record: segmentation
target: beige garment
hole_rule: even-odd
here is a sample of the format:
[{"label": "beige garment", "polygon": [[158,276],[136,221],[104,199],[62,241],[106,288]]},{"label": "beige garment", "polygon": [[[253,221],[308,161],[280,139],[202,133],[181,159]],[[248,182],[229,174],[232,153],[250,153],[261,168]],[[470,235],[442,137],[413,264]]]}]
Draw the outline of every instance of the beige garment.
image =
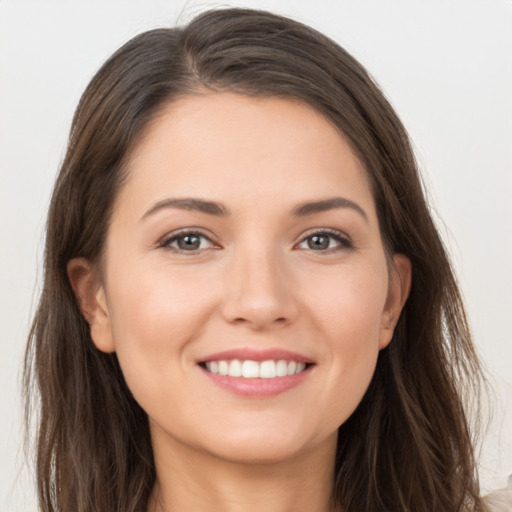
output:
[{"label": "beige garment", "polygon": [[484,502],[487,508],[487,512],[512,512],[512,474],[509,478],[509,482],[507,487],[503,489],[496,490],[484,497]]}]

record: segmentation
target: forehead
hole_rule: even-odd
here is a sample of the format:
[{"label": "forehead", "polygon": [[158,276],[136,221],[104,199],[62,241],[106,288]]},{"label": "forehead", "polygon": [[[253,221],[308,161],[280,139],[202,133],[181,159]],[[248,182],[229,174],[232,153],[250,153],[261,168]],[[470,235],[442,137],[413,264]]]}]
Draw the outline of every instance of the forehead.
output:
[{"label": "forehead", "polygon": [[305,103],[281,98],[256,98],[230,93],[205,93],[183,97],[166,105],[146,129],[131,153],[127,166],[128,176],[126,190],[121,195],[130,193],[132,203],[137,195],[138,202],[162,199],[167,195],[201,195],[209,197],[258,201],[271,195],[283,202],[302,201],[305,195],[328,197],[336,192],[357,195],[359,199],[372,202],[367,173],[344,136],[327,118]]}]

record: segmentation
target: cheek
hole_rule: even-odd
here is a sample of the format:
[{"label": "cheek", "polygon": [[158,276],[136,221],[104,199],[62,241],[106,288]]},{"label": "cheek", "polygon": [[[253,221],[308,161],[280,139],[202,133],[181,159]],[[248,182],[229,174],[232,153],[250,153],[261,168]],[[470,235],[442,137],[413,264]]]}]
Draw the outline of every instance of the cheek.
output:
[{"label": "cheek", "polygon": [[325,399],[324,407],[330,409],[330,421],[332,425],[339,426],[350,416],[360,402],[372,378],[378,356],[382,315],[387,295],[387,272],[374,272],[369,268],[347,268],[344,274],[323,283],[312,296],[316,305],[315,330],[323,333],[325,337],[323,360],[328,373],[322,393]]},{"label": "cheek", "polygon": [[387,272],[384,268],[381,273],[375,265],[353,266],[347,266],[326,276],[319,276],[309,285],[306,293],[310,307],[313,311],[318,327],[328,334],[335,346],[346,346],[346,350],[356,349],[364,339],[368,342],[377,341],[380,330],[382,316],[387,296]]},{"label": "cheek", "polygon": [[137,382],[147,377],[156,385],[157,375],[166,380],[170,373],[180,373],[185,362],[182,350],[197,334],[201,321],[211,308],[211,299],[203,288],[205,283],[176,274],[171,279],[166,277],[165,267],[146,269],[138,268],[136,272],[129,273],[119,269],[111,275],[111,285],[109,289],[109,305],[112,333],[118,358],[129,386],[138,386]]},{"label": "cheek", "polygon": [[112,275],[112,286],[109,287],[111,300],[109,306],[114,329],[115,338],[122,344],[125,337],[139,339],[145,344],[159,344],[162,337],[168,341],[184,337],[208,304],[208,288],[202,279],[195,279],[186,272],[171,272],[162,265],[146,265],[146,267],[133,265],[136,270],[130,273],[120,270]]}]

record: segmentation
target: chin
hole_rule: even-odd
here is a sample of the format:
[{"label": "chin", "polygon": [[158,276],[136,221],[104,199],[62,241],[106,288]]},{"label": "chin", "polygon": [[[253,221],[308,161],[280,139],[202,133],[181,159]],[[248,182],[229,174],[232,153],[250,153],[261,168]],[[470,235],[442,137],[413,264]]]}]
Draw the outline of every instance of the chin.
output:
[{"label": "chin", "polygon": [[[318,450],[320,446],[327,445],[334,451],[336,446],[337,432],[327,437],[316,437],[304,432],[294,432],[290,430],[274,428],[269,431],[265,429],[257,431],[253,429],[244,433],[238,431],[229,433],[221,439],[210,444],[210,452],[219,458],[234,463],[249,465],[269,465],[283,463],[305,456]],[[205,445],[203,448],[209,449]]]},{"label": "chin", "polygon": [[217,450],[212,454],[216,457],[230,463],[246,466],[265,466],[282,464],[296,459],[302,454],[302,450],[296,448],[294,449],[284,446],[279,446],[271,445],[262,447],[260,444],[254,444],[250,447],[243,445],[231,446],[225,450]]}]

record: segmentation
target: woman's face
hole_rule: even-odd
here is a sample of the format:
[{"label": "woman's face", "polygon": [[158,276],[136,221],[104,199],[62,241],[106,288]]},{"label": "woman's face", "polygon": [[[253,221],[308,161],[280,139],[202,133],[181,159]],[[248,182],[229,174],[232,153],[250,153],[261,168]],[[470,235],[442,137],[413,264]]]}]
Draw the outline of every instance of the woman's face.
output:
[{"label": "woman's face", "polygon": [[227,93],[208,93],[182,98],[167,106],[135,147],[129,162],[128,177],[116,200],[99,277],[83,259],[70,262],[69,274],[82,303],[97,348],[116,352],[129,389],[149,417],[154,446],[177,446],[234,461],[253,462],[284,460],[322,447],[335,447],[337,429],[358,405],[372,378],[379,350],[388,344],[407,293],[410,267],[404,256],[395,256],[396,272],[388,267],[379,230],[374,201],[364,169],[341,134],[320,114],[302,103],[278,99],[258,99]]}]

